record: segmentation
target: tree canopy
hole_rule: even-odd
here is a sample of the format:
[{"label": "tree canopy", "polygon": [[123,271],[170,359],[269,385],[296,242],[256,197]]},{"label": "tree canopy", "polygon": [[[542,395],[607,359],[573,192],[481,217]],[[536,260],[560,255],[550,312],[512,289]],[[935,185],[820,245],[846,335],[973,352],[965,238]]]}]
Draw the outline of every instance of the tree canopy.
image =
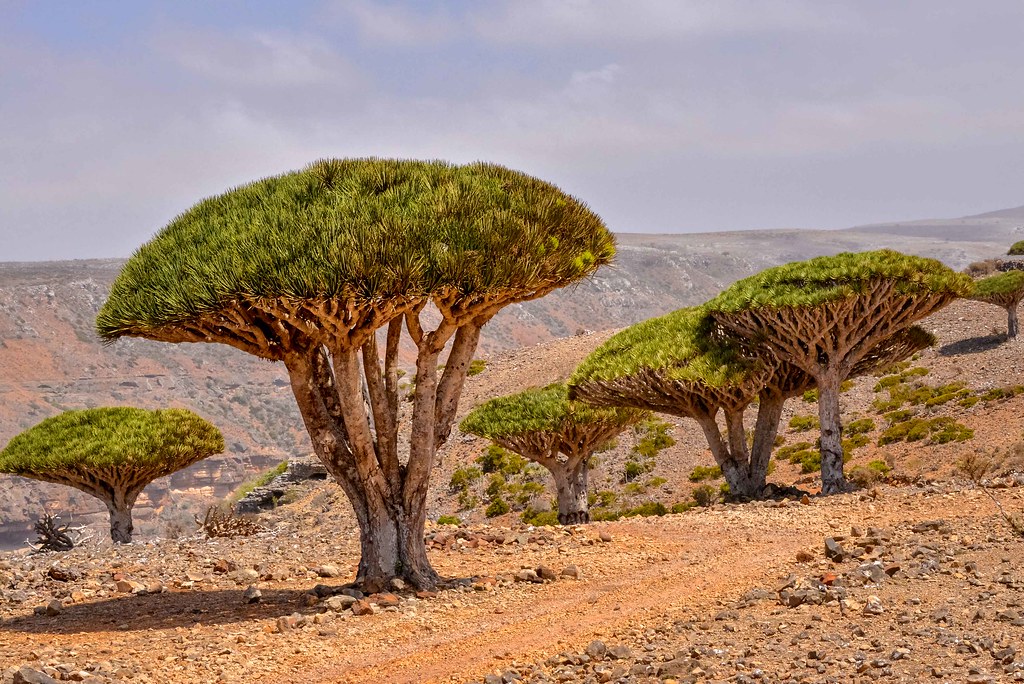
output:
[{"label": "tree canopy", "polygon": [[129,407],[108,407],[63,412],[42,422],[14,437],[0,454],[0,471],[40,479],[59,477],[62,471],[113,468],[132,469],[154,474],[151,479],[172,473],[195,462],[223,451],[224,442],[219,430],[196,414],[184,409],[147,410]]},{"label": "tree canopy", "polygon": [[[172,342],[221,342],[266,359],[283,361],[314,450],[350,498],[361,533],[362,555],[356,579],[368,590],[378,590],[399,574],[419,589],[435,586],[438,577],[429,564],[423,539],[428,484],[438,447],[448,438],[481,328],[504,306],[533,299],[586,277],[614,256],[614,238],[601,220],[582,203],[547,182],[493,164],[477,163],[459,166],[437,161],[355,159],[321,160],[301,170],[260,180],[203,201],[174,220],[126,263],[97,319],[97,330],[107,341],[129,335]],[[404,335],[416,347],[416,367],[409,420],[404,419],[399,382],[399,350]],[[377,329],[386,328],[384,349],[378,348]]]},{"label": "tree canopy", "polygon": [[116,542],[130,542],[133,529],[131,509],[144,487],[157,478],[171,474],[198,461],[223,451],[224,441],[218,429],[192,412],[184,409],[147,410],[128,407],[108,407],[65,412],[45,420],[14,438],[0,454],[0,471],[44,481],[71,486],[98,498],[106,504],[109,512],[111,537]]},{"label": "tree canopy", "polygon": [[292,332],[337,343],[349,336],[356,347],[383,321],[427,298],[459,315],[496,296],[506,301],[530,297],[585,276],[612,258],[615,242],[599,218],[584,205],[548,183],[494,164],[478,163],[460,166],[438,161],[374,159],[326,159],[295,172],[266,178],[205,200],[178,217],[132,256],[115,282],[96,322],[99,333],[108,340],[129,334],[171,341],[225,341],[267,358],[280,358]]},{"label": "tree canopy", "polygon": [[1008,250],[1007,255],[1012,256],[1017,256],[1024,255],[1024,240],[1021,240],[1014,243]]},{"label": "tree canopy", "polygon": [[1014,340],[1018,335],[1019,326],[1017,312],[1017,308],[1024,297],[1024,271],[1013,270],[981,279],[974,284],[974,288],[969,297],[970,299],[999,306],[1006,309],[1008,317],[1007,330],[1007,337]]}]

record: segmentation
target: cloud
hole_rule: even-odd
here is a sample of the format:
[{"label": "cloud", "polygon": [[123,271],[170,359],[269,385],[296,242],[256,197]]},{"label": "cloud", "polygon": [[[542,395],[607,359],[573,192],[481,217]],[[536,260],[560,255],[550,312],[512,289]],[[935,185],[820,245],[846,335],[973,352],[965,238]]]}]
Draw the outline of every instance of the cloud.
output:
[{"label": "cloud", "polygon": [[428,47],[447,43],[456,37],[460,29],[459,19],[441,9],[415,4],[411,6],[385,3],[368,0],[337,0],[328,5],[327,13],[335,24],[344,27],[349,26],[354,27],[361,41],[375,46]]}]

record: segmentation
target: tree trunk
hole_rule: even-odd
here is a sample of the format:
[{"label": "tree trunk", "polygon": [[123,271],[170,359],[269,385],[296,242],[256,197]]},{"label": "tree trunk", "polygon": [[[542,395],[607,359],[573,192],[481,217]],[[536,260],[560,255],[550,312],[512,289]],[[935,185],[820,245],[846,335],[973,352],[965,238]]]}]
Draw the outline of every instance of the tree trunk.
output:
[{"label": "tree trunk", "polygon": [[114,543],[128,543],[132,542],[133,524],[131,510],[130,506],[126,506],[124,502],[106,501],[109,514],[110,532],[111,538]]},{"label": "tree trunk", "polygon": [[733,411],[726,414],[729,444],[723,439],[719,426],[714,416],[704,415],[695,418],[703,430],[716,463],[720,468],[730,490],[730,496],[739,499],[755,499],[760,496],[764,487],[763,481],[758,485],[756,478],[752,477],[742,421],[742,413]]},{"label": "tree trunk", "polygon": [[843,473],[843,454],[841,428],[840,397],[841,378],[838,372],[831,372],[823,375],[817,379],[819,393],[818,400],[820,431],[821,477],[821,493],[827,495],[845,492],[850,489]]},{"label": "tree trunk", "polygon": [[1007,338],[1013,340],[1017,338],[1019,330],[1018,316],[1017,311],[1017,303],[1010,307],[1007,307],[1008,319],[1008,327]]},{"label": "tree trunk", "polygon": [[768,467],[780,423],[785,398],[780,395],[770,395],[762,394],[759,401],[757,416],[750,456],[749,477],[753,487],[758,490],[757,499],[761,496],[766,485]]},{"label": "tree trunk", "polygon": [[366,518],[359,520],[361,543],[361,556],[356,580],[368,594],[388,590],[391,578],[402,577],[416,587],[429,588],[435,586],[439,578],[429,563],[424,538],[425,515],[411,516],[399,507],[372,505],[366,507]]},{"label": "tree trunk", "polygon": [[587,493],[588,468],[586,459],[581,459],[578,464],[567,462],[557,462],[549,468],[554,478],[556,487],[558,508],[558,519],[560,524],[565,525],[588,523],[590,519]]}]

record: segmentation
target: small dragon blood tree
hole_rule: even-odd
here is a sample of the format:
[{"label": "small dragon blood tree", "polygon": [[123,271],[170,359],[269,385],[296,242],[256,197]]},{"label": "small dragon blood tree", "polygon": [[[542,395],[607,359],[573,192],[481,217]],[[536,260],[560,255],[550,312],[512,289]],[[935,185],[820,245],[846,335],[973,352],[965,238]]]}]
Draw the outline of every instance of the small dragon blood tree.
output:
[{"label": "small dragon blood tree", "polygon": [[111,539],[117,543],[129,543],[133,534],[132,508],[144,487],[157,478],[171,474],[198,461],[223,451],[224,441],[218,429],[192,412],[182,409],[149,410],[127,407],[111,407],[69,411],[47,419],[15,437],[0,454],[0,472],[73,487],[96,497],[105,503],[109,511]]},{"label": "small dragon blood tree", "polygon": [[1013,270],[982,279],[974,283],[974,288],[968,298],[974,300],[1002,307],[1006,310],[1008,318],[1007,327],[1007,338],[1012,340],[1017,338],[1019,331],[1019,326],[1017,310],[1024,296],[1024,271]]},{"label": "small dragon blood tree", "polygon": [[973,290],[971,278],[953,271],[937,261],[886,250],[857,253],[846,253],[773,267],[736,283],[706,305],[716,322],[749,345],[766,349],[780,361],[791,364],[814,379],[819,391],[819,419],[821,427],[822,493],[830,494],[848,489],[843,473],[839,396],[841,383],[882,342]]},{"label": "small dragon blood tree", "polygon": [[647,412],[623,407],[601,408],[570,400],[565,384],[556,383],[543,388],[533,388],[513,395],[492,399],[474,409],[459,425],[461,431],[490,439],[496,444],[541,465],[551,472],[556,486],[559,522],[564,525],[590,522],[587,496],[588,462],[594,452],[628,427],[643,419]]},{"label": "small dragon blood tree", "polygon": [[[98,317],[97,330],[108,341],[127,335],[171,342],[219,342],[264,359],[283,363],[314,450],[351,501],[361,533],[361,558],[356,579],[373,591],[399,576],[418,588],[432,588],[439,578],[428,561],[424,539],[428,485],[438,447],[448,438],[482,326],[506,305],[534,299],[586,277],[614,256],[614,238],[597,215],[550,183],[492,164],[454,165],[437,161],[368,159],[319,160],[302,170],[260,180],[201,202],[170,223],[126,263]],[[417,353],[410,419],[400,420],[399,345],[406,335]]]}]

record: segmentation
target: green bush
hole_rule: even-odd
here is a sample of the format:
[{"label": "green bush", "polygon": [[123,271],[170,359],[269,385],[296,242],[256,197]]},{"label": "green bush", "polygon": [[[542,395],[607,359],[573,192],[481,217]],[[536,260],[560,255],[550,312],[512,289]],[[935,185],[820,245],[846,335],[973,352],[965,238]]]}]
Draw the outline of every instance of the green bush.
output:
[{"label": "green bush", "polygon": [[869,418],[862,418],[851,422],[843,429],[843,433],[847,435],[858,435],[869,432],[874,431],[876,428],[875,422]]},{"label": "green bush", "polygon": [[816,403],[818,399],[818,389],[812,389],[804,392],[802,396],[802,400],[807,403]]},{"label": "green bush", "polygon": [[697,507],[697,503],[693,501],[689,501],[687,502],[681,502],[673,504],[670,509],[670,513],[677,514],[684,513],[696,507]]},{"label": "green bush", "polygon": [[492,499],[485,511],[485,516],[489,518],[495,517],[506,514],[511,510],[509,504],[506,502],[499,496]]},{"label": "green bush", "polygon": [[459,493],[458,498],[458,502],[459,510],[465,511],[475,508],[479,503],[479,498],[469,490],[466,490]]},{"label": "green bush", "polygon": [[800,460],[801,472],[805,474],[821,471],[821,455],[819,451],[810,451]]},{"label": "green bush", "polygon": [[908,421],[915,416],[915,411],[910,409],[903,409],[901,410],[896,410],[885,414],[884,416],[889,426]]},{"label": "green bush", "polygon": [[615,492],[611,490],[601,490],[592,495],[594,498],[589,505],[593,506],[595,505],[606,508],[609,508],[615,505],[617,501],[617,496]]},{"label": "green bush", "polygon": [[857,434],[842,440],[842,445],[844,450],[853,450],[868,445],[872,440],[865,434]]},{"label": "green bush", "polygon": [[630,460],[626,462],[624,472],[624,481],[630,482],[642,475],[652,471],[655,466],[653,460],[638,461],[634,460]]},{"label": "green bush", "polygon": [[657,476],[651,478],[645,483],[647,487],[652,488],[656,488],[660,487],[669,481],[663,477]]},{"label": "green bush", "polygon": [[500,473],[493,473],[491,476],[485,489],[485,494],[491,499],[493,499],[500,496],[507,483],[504,476]]},{"label": "green bush", "polygon": [[474,376],[482,373],[486,369],[487,361],[482,359],[473,359],[470,363],[467,372],[467,376]]},{"label": "green bush", "polygon": [[962,399],[958,402],[958,405],[965,408],[970,408],[974,406],[981,401],[981,398],[976,396],[969,396]]},{"label": "green bush", "polygon": [[719,491],[711,485],[704,484],[695,488],[691,494],[692,499],[698,506],[705,507],[710,506],[717,502],[719,498]]},{"label": "green bush", "polygon": [[1009,249],[1007,255],[1013,256],[1017,256],[1024,255],[1024,240],[1015,242]]},{"label": "green bush", "polygon": [[706,480],[714,480],[722,477],[722,472],[720,466],[696,466],[691,472],[688,479],[692,482],[700,482]]},{"label": "green bush", "polygon": [[915,418],[902,422],[894,424],[881,433],[878,442],[879,446],[901,441],[912,442],[919,441],[930,437],[930,444],[940,444],[954,441],[961,442],[973,438],[974,431],[948,417],[938,417],[933,419]]},{"label": "green bush", "polygon": [[453,473],[449,483],[449,488],[452,493],[465,491],[478,479],[482,476],[482,472],[480,468],[469,466],[457,468]]},{"label": "green bush", "polygon": [[790,429],[799,432],[803,432],[816,429],[820,426],[818,418],[812,415],[795,415],[790,420],[788,424]]},{"label": "green bush", "polygon": [[521,515],[521,520],[526,524],[536,526],[555,526],[559,525],[558,516],[557,511],[552,510],[542,511],[537,511],[531,508],[527,508]]},{"label": "green bush", "polygon": [[793,460],[793,455],[799,452],[810,449],[813,445],[809,442],[803,441],[805,442],[799,442],[779,448],[775,455],[778,460],[786,460],[792,462],[798,462],[800,459]]},{"label": "green bush", "polygon": [[883,460],[878,459],[870,461],[867,465],[867,467],[883,476],[887,476],[891,471],[891,467]]},{"label": "green bush", "polygon": [[507,476],[521,474],[528,464],[528,460],[514,453],[492,444],[487,447],[483,454],[476,459],[484,474],[495,473],[501,473]]},{"label": "green bush", "polygon": [[451,525],[456,526],[461,525],[462,521],[458,517],[451,515],[442,515],[438,517],[437,522],[438,525]]},{"label": "green bush", "polygon": [[901,384],[903,380],[899,375],[889,375],[881,378],[876,384],[873,391],[877,393],[885,389]]},{"label": "green bush", "polygon": [[641,494],[645,492],[647,488],[645,484],[633,481],[626,484],[623,488],[623,492],[628,495],[633,495],[633,496]]},{"label": "green bush", "polygon": [[661,502],[647,502],[622,512],[620,517],[631,517],[640,516],[644,517],[657,516],[665,516],[668,512],[667,508]]}]

